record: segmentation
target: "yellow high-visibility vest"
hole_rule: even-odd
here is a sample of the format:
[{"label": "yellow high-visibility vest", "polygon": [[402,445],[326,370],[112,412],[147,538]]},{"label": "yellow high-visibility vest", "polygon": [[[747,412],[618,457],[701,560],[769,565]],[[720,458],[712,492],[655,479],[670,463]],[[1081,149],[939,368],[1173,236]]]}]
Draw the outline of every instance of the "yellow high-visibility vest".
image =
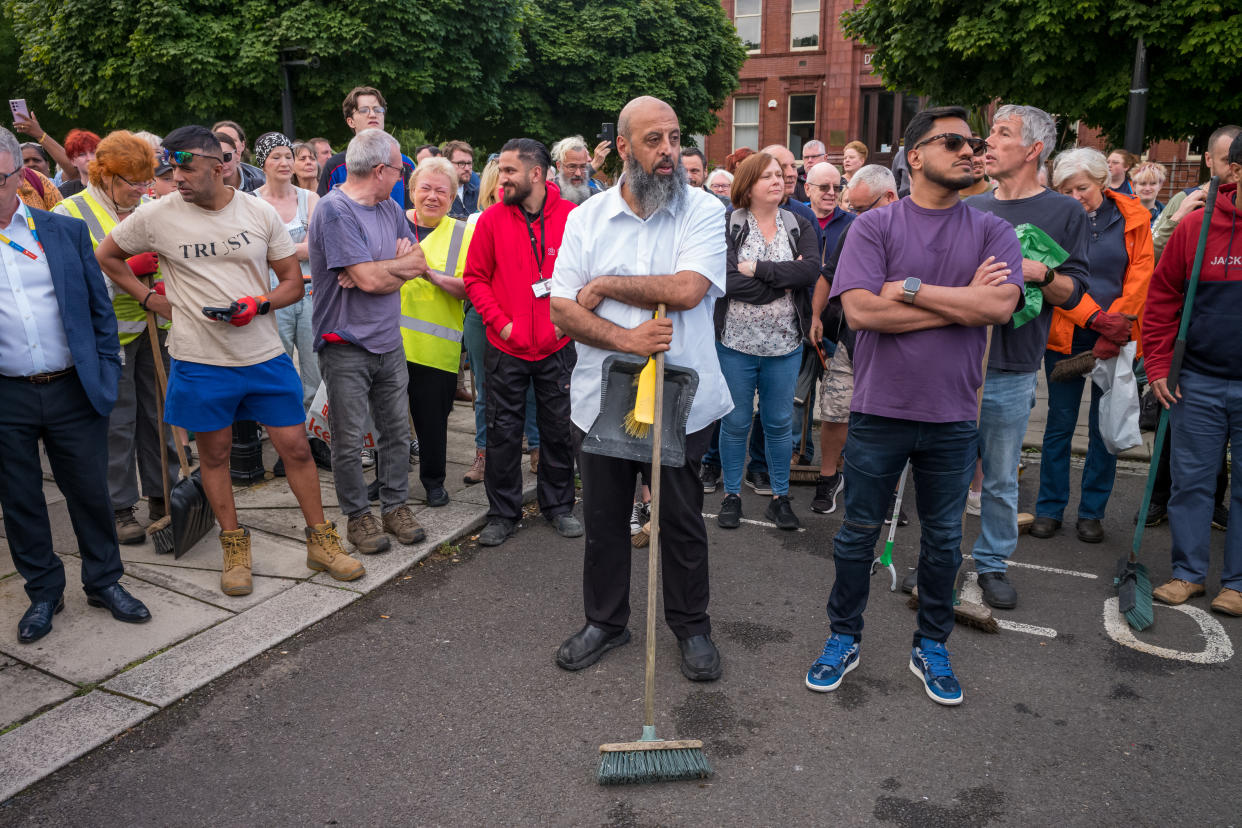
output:
[{"label": "yellow high-visibility vest", "polygon": [[[98,247],[117,224],[107,210],[85,191],[61,200],[54,210],[86,222],[94,250]],[[136,300],[123,290],[113,290],[112,304],[117,319],[120,345],[125,346],[137,338],[146,328],[147,313]],[[171,326],[168,320],[159,326],[166,330]],[[157,281],[161,278],[158,272],[154,277]]]},{"label": "yellow high-visibility vest", "polygon": [[[407,361],[457,374],[459,365],[464,324],[463,301],[455,298],[424,278],[408,280],[401,289],[401,324],[404,349]],[[445,217],[420,244],[430,269],[457,279],[463,279],[466,254],[473,231],[466,222]]]}]

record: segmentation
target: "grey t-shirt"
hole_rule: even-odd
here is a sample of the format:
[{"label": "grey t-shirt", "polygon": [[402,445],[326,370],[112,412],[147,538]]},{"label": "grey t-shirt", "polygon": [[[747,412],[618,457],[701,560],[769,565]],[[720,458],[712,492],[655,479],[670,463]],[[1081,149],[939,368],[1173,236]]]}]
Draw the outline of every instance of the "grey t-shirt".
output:
[{"label": "grey t-shirt", "polygon": [[402,347],[400,328],[400,291],[383,294],[370,294],[357,287],[341,288],[337,276],[345,267],[361,263],[395,259],[397,238],[414,239],[402,209],[390,198],[370,207],[358,203],[336,187],[322,197],[312,216],[307,236],[312,277],[313,299],[312,323],[316,352],[322,347],[325,335],[334,335],[376,354],[388,353]]},{"label": "grey t-shirt", "polygon": [[[995,191],[966,198],[964,204],[996,215],[1014,226],[1029,223],[1039,227],[1069,253],[1069,258],[1056,271],[1074,281],[1073,293],[1060,307],[1070,309],[1076,306],[1087,289],[1089,229],[1084,208],[1073,198],[1045,189],[1037,195],[1021,199],[1001,200],[996,198]],[[1015,329],[1012,321],[994,327],[988,368],[1025,373],[1038,370],[1048,343],[1053,305],[1046,300],[1038,317]],[[1020,262],[1008,262],[1010,268],[1020,274]]]}]

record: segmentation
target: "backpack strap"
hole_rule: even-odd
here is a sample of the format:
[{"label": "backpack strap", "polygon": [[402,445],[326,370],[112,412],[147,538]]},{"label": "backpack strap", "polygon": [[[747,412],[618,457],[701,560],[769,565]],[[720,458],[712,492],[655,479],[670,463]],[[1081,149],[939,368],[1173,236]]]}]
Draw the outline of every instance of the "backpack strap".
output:
[{"label": "backpack strap", "polygon": [[795,257],[797,256],[800,228],[797,215],[791,211],[780,207],[779,212],[790,240],[791,250]]},{"label": "backpack strap", "polygon": [[739,246],[748,234],[748,225],[747,220],[749,213],[745,208],[737,208],[730,213],[728,227],[729,233],[729,237],[735,247]]}]

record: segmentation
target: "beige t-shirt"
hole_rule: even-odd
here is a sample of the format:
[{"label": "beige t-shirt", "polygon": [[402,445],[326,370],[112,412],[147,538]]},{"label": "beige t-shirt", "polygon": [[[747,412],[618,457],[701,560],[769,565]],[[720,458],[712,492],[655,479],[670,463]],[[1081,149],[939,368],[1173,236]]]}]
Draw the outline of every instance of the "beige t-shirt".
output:
[{"label": "beige t-shirt", "polygon": [[266,295],[270,290],[269,263],[295,254],[295,245],[274,208],[264,200],[234,190],[232,200],[220,211],[209,211],[185,202],[178,192],[142,205],[112,231],[111,237],[129,256],[148,251],[158,252],[168,299],[173,307],[173,322],[167,342],[171,357],[184,361],[234,367],[259,364],[283,353],[274,313],[254,317],[248,325],[237,327],[205,317],[202,307],[225,307],[240,297]]}]

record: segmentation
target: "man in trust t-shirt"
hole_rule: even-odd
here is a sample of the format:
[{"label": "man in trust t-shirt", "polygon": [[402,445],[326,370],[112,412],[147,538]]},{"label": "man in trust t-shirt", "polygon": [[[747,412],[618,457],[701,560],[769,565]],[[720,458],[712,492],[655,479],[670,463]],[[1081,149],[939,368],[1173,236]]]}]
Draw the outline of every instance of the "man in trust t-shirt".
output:
[{"label": "man in trust t-shirt", "polygon": [[873,554],[894,490],[908,461],[913,469],[922,534],[918,576],[920,607],[909,665],[933,702],[956,705],[964,698],[944,645],[953,627],[953,585],[961,560],[962,514],[979,447],[975,420],[989,325],[1007,321],[1021,301],[1021,274],[1007,266],[1022,259],[1016,234],[1005,221],[961,205],[957,191],[972,185],[971,159],[983,150],[983,140],[971,137],[964,108],[940,107],[917,113],[904,135],[912,177],[912,195],[888,207],[867,211],[852,224],[836,270],[831,296],[839,296],[850,327],[858,332],[854,353],[855,385],[849,429],[849,452],[845,459],[845,521],[833,541],[836,576],[827,608],[832,632],[822,652],[805,677],[809,690],[833,691],[857,664]]},{"label": "man in trust t-shirt", "polygon": [[[200,450],[202,485],[222,530],[223,563],[220,586],[226,595],[239,596],[251,593],[250,533],[238,525],[229,472],[233,422],[242,418],[263,423],[286,468],[288,479],[306,520],[307,566],[346,581],[361,577],[364,567],[344,553],[333,524],[324,518],[318,476],[306,438],[300,378],[281,344],[272,310],[301,300],[304,289],[293,242],[273,207],[261,199],[247,197],[223,183],[222,147],[204,126],[188,126],[174,130],[163,140],[167,163],[172,164],[179,192],[141,206],[100,245],[96,253],[105,274],[147,309],[174,321],[167,342],[172,361],[165,407],[165,421],[194,432]],[[160,256],[167,296],[139,281],[124,262],[127,257],[150,251]],[[204,308],[230,309],[219,318],[207,317]],[[269,267],[278,276],[278,287],[269,290]]]}]

